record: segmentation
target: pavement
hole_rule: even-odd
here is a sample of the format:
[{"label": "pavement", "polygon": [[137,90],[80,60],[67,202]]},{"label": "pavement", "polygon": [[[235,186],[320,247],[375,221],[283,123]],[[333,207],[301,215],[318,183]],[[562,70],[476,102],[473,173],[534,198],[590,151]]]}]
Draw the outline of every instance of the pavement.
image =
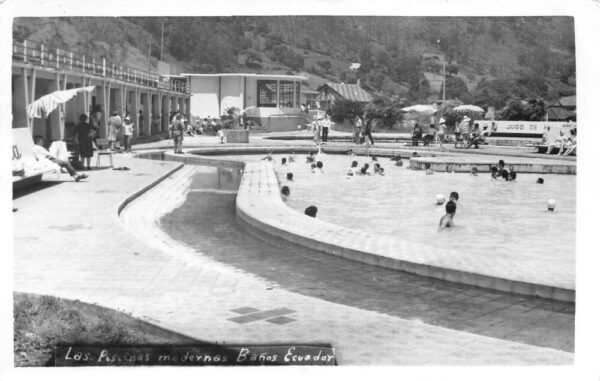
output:
[{"label": "pavement", "polygon": [[[127,171],[116,171],[106,168],[90,171],[88,179],[75,183],[65,174],[58,182],[55,176],[28,193],[20,193],[13,202],[18,211],[13,213],[14,233],[14,290],[77,299],[128,312],[141,319],[204,341],[219,343],[330,343],[335,347],[339,364],[419,365],[441,364],[464,365],[572,364],[574,305],[537,299],[517,298],[508,294],[478,293],[476,288],[453,288],[452,284],[442,283],[440,293],[433,292],[434,285],[425,281],[397,298],[380,299],[368,297],[384,293],[362,265],[336,262],[318,266],[342,274],[357,273],[357,287],[372,285],[354,297],[349,283],[331,284],[331,279],[323,279],[323,288],[301,267],[287,265],[286,270],[303,276],[289,277],[272,259],[277,253],[302,254],[314,265],[323,258],[313,252],[262,241],[240,242],[241,237],[250,237],[233,224],[231,214],[216,213],[214,207],[221,205],[209,197],[220,196],[225,209],[230,210],[235,188],[220,188],[202,183],[201,179],[210,177],[213,169],[175,163],[136,159],[126,155],[115,155],[115,166],[131,168]],[[178,225],[168,217],[186,216],[205,228],[192,234],[182,234],[188,239],[197,238],[198,242],[188,242],[174,233],[191,224]],[[199,195],[213,208],[200,213],[186,206],[192,195]],[[184,140],[184,146],[215,144],[214,137],[197,137]],[[160,148],[164,141],[133,147],[138,150]],[[418,278],[409,278],[393,285],[401,287]],[[469,321],[459,311],[471,311]],[[125,202],[129,202],[119,216],[118,211]],[[239,260],[245,253],[253,260]],[[453,296],[455,303],[442,303]],[[142,188],[147,191],[133,198]]]}]

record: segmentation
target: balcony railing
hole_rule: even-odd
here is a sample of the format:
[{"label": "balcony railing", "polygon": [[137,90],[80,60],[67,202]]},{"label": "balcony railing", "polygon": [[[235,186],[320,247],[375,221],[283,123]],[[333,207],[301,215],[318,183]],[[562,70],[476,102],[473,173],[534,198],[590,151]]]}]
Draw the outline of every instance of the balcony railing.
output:
[{"label": "balcony railing", "polygon": [[144,86],[189,94],[189,86],[185,80],[175,79],[124,65],[112,63],[103,58],[90,57],[83,54],[52,47],[44,44],[27,40],[20,42],[13,40],[12,60],[16,62],[28,63],[33,65],[77,72],[100,77],[109,78]]}]

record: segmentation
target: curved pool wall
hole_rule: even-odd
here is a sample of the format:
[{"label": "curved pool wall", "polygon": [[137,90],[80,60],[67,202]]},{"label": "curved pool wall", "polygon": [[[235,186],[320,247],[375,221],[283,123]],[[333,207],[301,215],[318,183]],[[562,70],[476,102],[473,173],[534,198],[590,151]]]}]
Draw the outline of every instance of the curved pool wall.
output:
[{"label": "curved pool wall", "polygon": [[[277,177],[271,163],[265,161],[244,163],[236,160],[215,158],[209,155],[285,153],[301,153],[316,152],[314,147],[220,147],[214,148],[191,149],[185,154],[175,154],[163,151],[140,153],[137,157],[174,161],[196,165],[219,166],[244,169],[236,199],[236,218],[250,233],[269,239],[283,240],[326,253],[373,265],[399,270],[423,276],[502,291],[563,301],[575,302],[575,285],[571,282],[552,284],[535,283],[517,276],[511,279],[505,274],[495,274],[494,269],[501,266],[496,266],[487,259],[481,264],[471,267],[447,259],[443,252],[389,237],[370,234],[343,227],[307,216],[288,207],[281,198]],[[387,150],[381,149],[375,154],[383,156],[399,155],[399,150]],[[343,153],[348,150],[341,147],[327,147],[326,152],[331,153],[337,152]]]}]

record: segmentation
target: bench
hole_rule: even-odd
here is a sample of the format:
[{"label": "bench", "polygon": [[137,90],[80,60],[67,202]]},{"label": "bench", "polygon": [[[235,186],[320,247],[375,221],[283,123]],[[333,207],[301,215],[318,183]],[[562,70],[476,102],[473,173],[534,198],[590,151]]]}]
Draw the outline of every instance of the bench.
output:
[{"label": "bench", "polygon": [[56,164],[48,160],[36,160],[33,151],[34,142],[32,136],[31,130],[27,127],[23,128],[16,128],[12,129],[13,139],[12,149],[13,153],[12,159],[13,163],[13,173],[18,170],[23,175],[13,175],[13,190],[41,181],[43,173],[56,172],[60,177],[60,167]]}]

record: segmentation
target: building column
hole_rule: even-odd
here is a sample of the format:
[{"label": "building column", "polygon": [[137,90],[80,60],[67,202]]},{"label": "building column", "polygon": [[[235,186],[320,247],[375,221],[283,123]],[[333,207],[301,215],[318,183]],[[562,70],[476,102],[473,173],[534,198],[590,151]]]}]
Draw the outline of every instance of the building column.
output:
[{"label": "building column", "polygon": [[162,94],[161,99],[161,116],[160,120],[161,130],[164,131],[168,130],[168,126],[169,122],[168,119],[169,113],[169,109],[168,96],[164,94]]},{"label": "building column", "polygon": [[183,99],[182,97],[178,97],[178,111],[183,114],[185,114],[184,110],[184,106]]},{"label": "building column", "polygon": [[134,101],[133,99],[134,107],[134,113],[135,123],[136,129],[135,127],[134,136],[139,138],[140,134],[140,129],[141,129],[139,117],[139,110],[141,110],[140,103],[140,92],[138,88],[136,88],[134,94]]},{"label": "building column", "polygon": [[189,98],[185,98],[185,112],[191,119],[190,106],[190,98],[188,97]]},{"label": "building column", "polygon": [[[152,95],[152,107],[151,111],[152,115],[152,121],[154,121],[159,114],[160,112],[160,105],[159,101],[160,93],[158,93]],[[151,132],[153,135],[159,133],[161,129],[159,123],[151,123],[151,125],[154,125],[155,130]]]},{"label": "building column", "polygon": [[102,111],[101,116],[101,120],[99,124],[99,130],[98,134],[100,137],[107,138],[107,127],[109,112],[109,95],[110,93],[107,87],[109,86],[107,81],[102,81],[97,92],[97,104],[101,107]]},{"label": "building column", "polygon": [[151,96],[152,96],[150,91],[147,91],[145,95],[144,110],[144,131],[147,131],[149,135],[152,135],[151,128],[151,120],[152,116],[151,107]]},{"label": "building column", "polygon": [[13,117],[12,124],[12,128],[25,127],[29,127],[29,124],[27,115],[26,106],[30,103],[28,97],[28,92],[27,69],[23,68],[20,74],[13,76],[13,87],[14,89],[12,99],[12,111]]}]

